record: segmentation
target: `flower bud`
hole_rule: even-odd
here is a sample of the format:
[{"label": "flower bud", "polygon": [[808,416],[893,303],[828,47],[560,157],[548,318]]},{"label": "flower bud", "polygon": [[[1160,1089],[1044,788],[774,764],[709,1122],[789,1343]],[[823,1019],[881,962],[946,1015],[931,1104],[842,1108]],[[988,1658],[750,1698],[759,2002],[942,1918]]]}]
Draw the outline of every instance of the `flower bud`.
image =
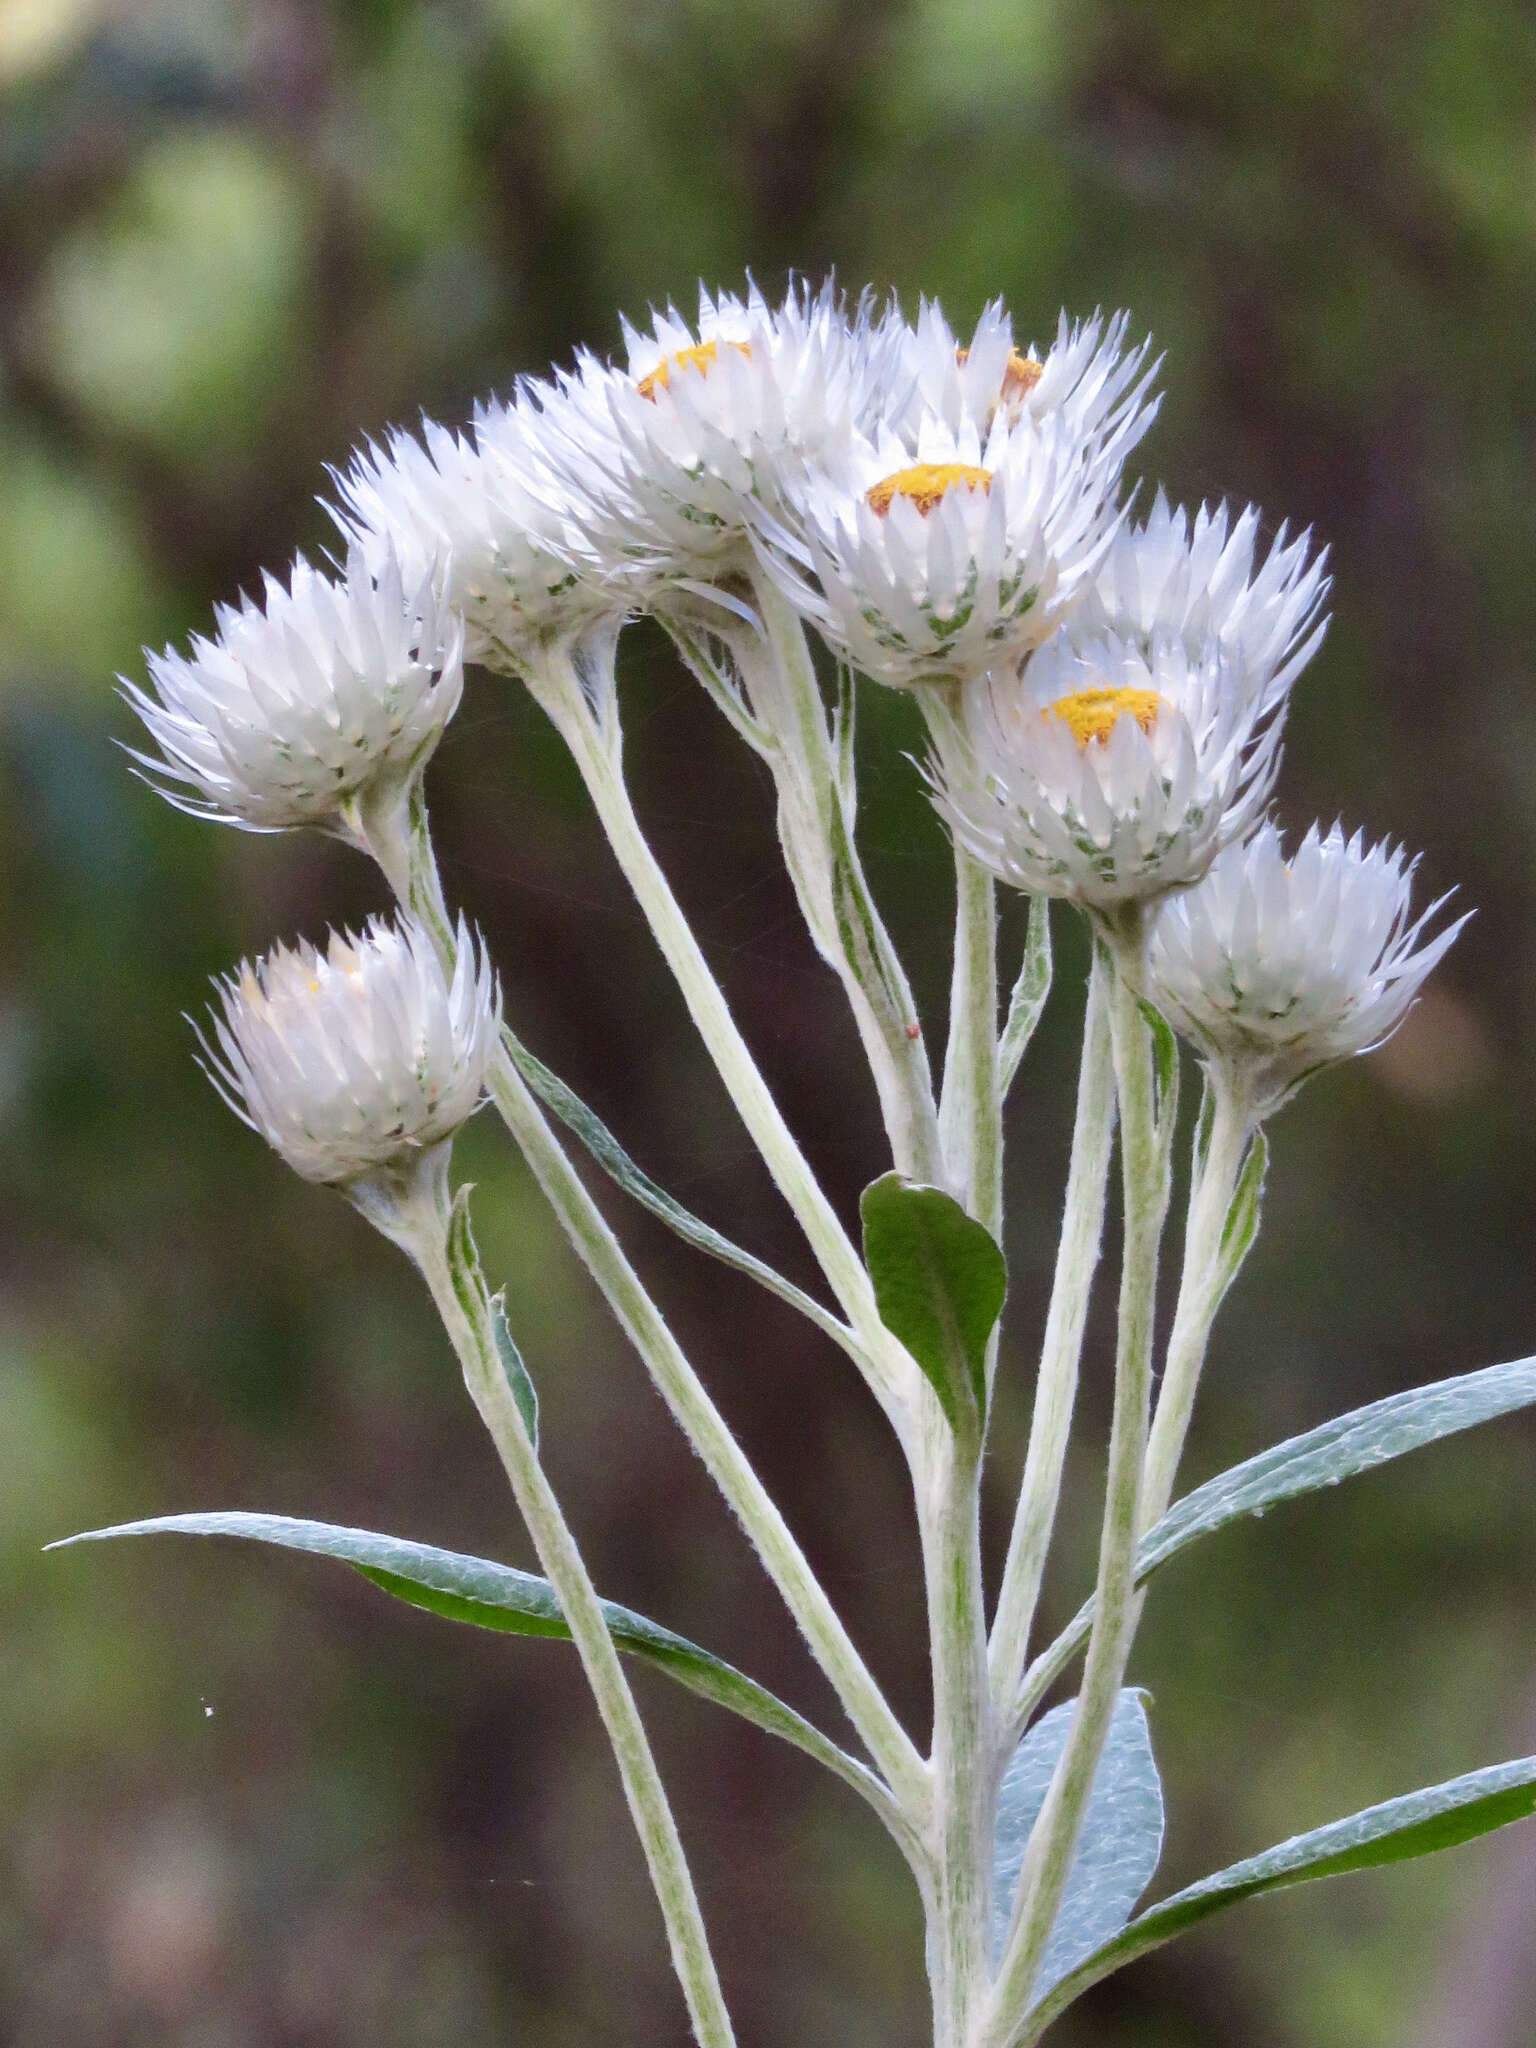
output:
[{"label": "flower bud", "polygon": [[451,981],[423,927],[413,921],[374,919],[360,936],[333,933],[323,952],[304,944],[275,950],[215,983],[223,1010],[212,1014],[212,1041],[203,1040],[207,1071],[228,1105],[308,1181],[349,1185],[382,1170],[404,1166],[451,1136],[478,1106],[500,1025],[500,997],[488,961],[461,920]]},{"label": "flower bud", "polygon": [[1359,833],[1347,841],[1338,825],[1323,836],[1314,825],[1291,860],[1285,861],[1277,829],[1265,824],[1247,844],[1226,850],[1198,887],[1164,905],[1150,946],[1148,994],[1174,1027],[1235,1074],[1263,1115],[1280,1106],[1310,1073],[1327,1064],[1372,1049],[1397,1029],[1426,977],[1450,947],[1466,917],[1425,939],[1426,928],[1448,899],[1443,895],[1413,920],[1409,906],[1414,863],[1388,842],[1366,849]]}]

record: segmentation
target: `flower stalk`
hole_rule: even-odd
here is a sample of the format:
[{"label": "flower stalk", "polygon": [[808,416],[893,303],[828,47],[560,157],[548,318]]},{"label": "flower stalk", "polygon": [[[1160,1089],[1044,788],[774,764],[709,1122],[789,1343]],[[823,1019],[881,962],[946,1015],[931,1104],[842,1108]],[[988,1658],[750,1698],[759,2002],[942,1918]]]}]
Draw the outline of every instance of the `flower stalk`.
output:
[{"label": "flower stalk", "polygon": [[466,1387],[495,1446],[542,1567],[560,1602],[612,1748],[666,1928],[669,1950],[700,2048],[734,2048],[734,2036],[685,1855],[650,1745],[584,1562],[542,1468],[500,1359],[490,1303],[462,1196],[432,1229],[416,1230],[407,1247],[422,1273],[461,1364]]}]

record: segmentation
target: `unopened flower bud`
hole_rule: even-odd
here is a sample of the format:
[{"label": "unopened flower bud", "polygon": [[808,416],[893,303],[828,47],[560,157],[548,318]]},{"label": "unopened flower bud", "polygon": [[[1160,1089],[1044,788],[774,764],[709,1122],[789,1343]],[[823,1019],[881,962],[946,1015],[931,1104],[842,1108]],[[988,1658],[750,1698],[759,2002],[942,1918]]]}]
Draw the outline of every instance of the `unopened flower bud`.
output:
[{"label": "unopened flower bud", "polygon": [[1275,827],[1266,824],[1247,843],[1224,852],[1198,887],[1166,903],[1157,920],[1150,949],[1148,994],[1172,1024],[1206,1054],[1234,1072],[1261,1115],[1279,1107],[1309,1074],[1328,1064],[1371,1049],[1397,1029],[1424,981],[1466,922],[1465,916],[1428,938],[1425,931],[1448,899],[1442,895],[1415,919],[1409,913],[1414,863],[1388,842],[1366,849],[1359,833],[1347,841],[1338,825],[1324,835],[1314,826],[1288,862]]},{"label": "unopened flower bud", "polygon": [[280,947],[215,983],[223,1011],[213,1012],[211,1039],[203,1041],[209,1075],[228,1105],[306,1180],[349,1186],[381,1171],[405,1166],[452,1135],[477,1107],[500,1027],[499,994],[487,959],[461,920],[452,978],[447,975],[426,931],[413,921],[373,920],[359,936],[333,933],[325,949]]}]

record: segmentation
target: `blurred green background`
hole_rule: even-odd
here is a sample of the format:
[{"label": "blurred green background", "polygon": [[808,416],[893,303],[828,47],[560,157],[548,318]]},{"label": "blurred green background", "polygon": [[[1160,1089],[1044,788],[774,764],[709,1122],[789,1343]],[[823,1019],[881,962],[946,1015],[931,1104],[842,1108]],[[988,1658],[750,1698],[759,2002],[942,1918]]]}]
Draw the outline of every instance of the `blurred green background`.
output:
[{"label": "blurred green background", "polygon": [[[0,1643],[0,2036],[21,2048],[681,2043],[684,2025],[615,1783],[568,1651],[452,1630],[319,1563],[189,1544],[40,1557],[48,1538],[131,1514],[237,1504],[354,1521],[525,1562],[504,1488],[405,1265],[335,1198],[299,1183],[232,1121],[194,1070],[184,1012],[240,953],[379,904],[363,863],[317,839],[255,839],[184,820],[130,779],[112,676],[328,531],[314,496],[358,436],[426,409],[446,418],[668,295],[799,270],[941,296],[958,324],[1002,291],[1026,336],[1048,337],[1060,308],[1128,305],[1168,352],[1165,407],[1143,461],[1180,498],[1253,498],[1332,544],[1336,624],[1297,698],[1281,803],[1293,828],[1336,815],[1424,848],[1424,886],[1459,884],[1478,917],[1392,1047],[1316,1083],[1278,1125],[1266,1231],[1221,1325],[1190,1468],[1195,1477],[1366,1398],[1534,1348],[1536,934],[1531,171],[1536,31],[1519,0],[1077,0],[0,0],[0,773],[10,834],[0,879]],[[1158,1584],[1138,1654],[1171,1801],[1168,1882],[1394,1792],[1536,1746],[1536,1428],[1491,1428],[1207,1545]],[[699,1053],[551,735],[511,686],[476,675],[430,783],[451,889],[493,938],[516,1023],[683,1198],[802,1278],[807,1259]],[[1536,1826],[1439,1859],[1246,1907],[1100,1990],[1059,2030],[1078,2048],[1521,2048],[1536,2032]],[[916,1907],[874,1823],[799,1757],[642,1678],[746,2047],[919,2048],[927,2023]],[[704,1640],[818,1714],[834,1715],[776,1602],[488,1118],[461,1142],[489,1255],[544,1398],[547,1457],[605,1590]],[[657,644],[637,632],[627,658],[635,774],[646,818],[787,1109],[844,1204],[884,1163],[837,993],[796,926],[762,777]],[[915,1548],[893,1447],[846,1366],[775,1305],[626,1216],[635,1253],[913,1727],[927,1711]],[[1012,1109],[1013,1312],[994,1458],[993,1547],[1006,1532],[1059,1199],[1081,985],[1063,920],[1066,973]],[[865,706],[867,860],[937,1022],[950,886],[941,842],[907,761],[908,707],[887,696]],[[1096,1329],[1053,1615],[1064,1619],[1086,1584],[1107,1396],[1104,1327]]]}]

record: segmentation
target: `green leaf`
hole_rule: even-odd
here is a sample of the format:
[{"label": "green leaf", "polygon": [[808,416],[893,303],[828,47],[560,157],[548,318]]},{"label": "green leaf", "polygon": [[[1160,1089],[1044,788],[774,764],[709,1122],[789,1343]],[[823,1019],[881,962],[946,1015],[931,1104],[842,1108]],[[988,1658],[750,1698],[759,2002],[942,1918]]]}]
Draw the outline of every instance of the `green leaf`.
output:
[{"label": "green leaf", "polygon": [[[1035,1984],[1035,1996],[1042,1996],[1120,1930],[1155,1873],[1164,1837],[1164,1807],[1142,1695],[1126,1688],[1118,1696],[1065,1888]],[[1009,1763],[999,1791],[994,1854],[994,1961],[1001,1959],[1028,1842],[1068,1737],[1078,1701],[1072,1700],[1054,1708],[1027,1732]]]},{"label": "green leaf", "polygon": [[1149,1909],[1077,1967],[1029,2015],[1033,2029],[1044,2025],[1085,1989],[1120,1967],[1238,1901],[1295,1884],[1421,1856],[1467,1841],[1536,1812],[1536,1756],[1484,1769],[1385,1803],[1292,1839],[1191,1886]]},{"label": "green leaf", "polygon": [[763,1262],[695,1216],[656,1183],[630,1157],[605,1125],[558,1076],[546,1067],[504,1026],[502,1039],[523,1080],[548,1109],[565,1124],[620,1187],[687,1242],[750,1277],[796,1309],[846,1350],[852,1341],[851,1333],[835,1315]]},{"label": "green leaf", "polygon": [[499,1293],[491,1298],[494,1334],[498,1353],[514,1399],[535,1452],[539,1449],[539,1403],[535,1387],[513,1338],[506,1318],[504,1293]]},{"label": "green leaf", "polygon": [[1147,999],[1138,999],[1138,1008],[1153,1037],[1158,1120],[1162,1123],[1170,1110],[1176,1115],[1179,1054],[1177,1038],[1161,1012]]},{"label": "green leaf", "polygon": [[999,1091],[1005,1095],[1031,1042],[1047,1001],[1052,983],[1053,969],[1049,898],[1031,897],[1023,959],[1017,980],[1012,991],[1006,1023],[999,1046]]},{"label": "green leaf", "polygon": [[[1136,1562],[1138,1585],[1183,1548],[1239,1519],[1264,1514],[1269,1507],[1334,1484],[1481,1423],[1536,1404],[1536,1358],[1527,1358],[1434,1383],[1368,1405],[1275,1447],[1201,1485],[1175,1504],[1139,1543]],[[1090,1599],[1040,1659],[1025,1682],[1037,1696],[1064,1667],[1089,1634],[1094,1610]]]},{"label": "green leaf", "polygon": [[865,1257],[882,1322],[910,1352],[932,1384],[948,1418],[957,1432],[979,1430],[986,1406],[985,1356],[988,1340],[1002,1310],[1008,1280],[1004,1256],[986,1229],[944,1190],[909,1182],[893,1171],[870,1184],[861,1197]]},{"label": "green leaf", "polygon": [[1234,1282],[1257,1234],[1269,1156],[1266,1137],[1261,1129],[1254,1134],[1245,1158],[1223,1227],[1217,1269],[1218,1300],[1224,1297]]},{"label": "green leaf", "polygon": [[[365,1530],[261,1513],[229,1511],[172,1515],[131,1522],[73,1536],[48,1546],[51,1550],[115,1538],[164,1533],[237,1537],[340,1560],[393,1596],[446,1618],[514,1634],[571,1640],[555,1594],[545,1579],[495,1562]],[[675,1633],[618,1604],[600,1603],[615,1646],[662,1670],[690,1690],[730,1710],[808,1753],[856,1788],[883,1813],[890,1802],[878,1778],[773,1694],[727,1663]]]}]

